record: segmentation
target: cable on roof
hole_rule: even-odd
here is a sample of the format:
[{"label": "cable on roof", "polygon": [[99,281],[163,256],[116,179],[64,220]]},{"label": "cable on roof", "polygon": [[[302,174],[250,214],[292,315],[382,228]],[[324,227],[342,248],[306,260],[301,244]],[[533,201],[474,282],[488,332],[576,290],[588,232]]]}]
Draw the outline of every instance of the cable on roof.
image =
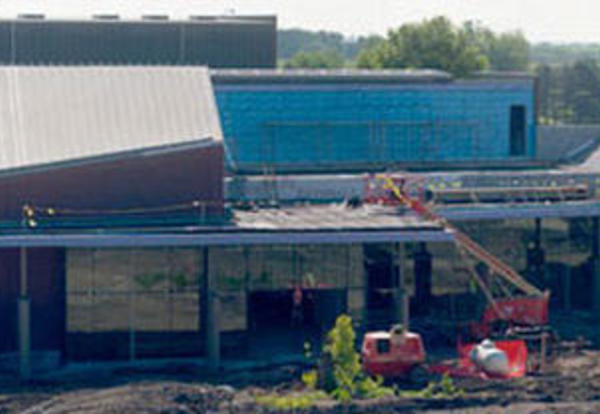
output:
[{"label": "cable on roof", "polygon": [[83,209],[43,206],[37,206],[27,203],[22,206],[22,226],[28,228],[37,228],[39,218],[52,218],[62,216],[88,216],[111,215],[137,215],[175,212],[180,211],[198,210],[204,218],[206,216],[208,207],[223,207],[222,201],[204,200],[192,200],[192,201],[153,207],[138,207],[118,209]]}]

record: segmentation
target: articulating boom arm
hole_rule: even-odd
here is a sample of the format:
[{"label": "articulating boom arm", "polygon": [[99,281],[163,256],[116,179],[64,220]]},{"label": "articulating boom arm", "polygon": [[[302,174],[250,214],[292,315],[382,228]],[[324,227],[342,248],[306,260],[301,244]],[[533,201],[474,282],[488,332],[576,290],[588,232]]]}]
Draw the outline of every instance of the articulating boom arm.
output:
[{"label": "articulating boom arm", "polygon": [[455,240],[459,247],[468,253],[473,257],[487,265],[489,269],[509,283],[516,287],[528,295],[535,296],[544,296],[548,295],[527,281],[513,269],[501,260],[488,252],[476,242],[445,219],[432,211],[420,201],[411,197],[401,188],[395,183],[394,179],[386,175],[376,175],[377,179],[383,180],[384,184],[383,188],[391,192],[398,202],[403,204],[425,219],[436,222],[453,232]]}]

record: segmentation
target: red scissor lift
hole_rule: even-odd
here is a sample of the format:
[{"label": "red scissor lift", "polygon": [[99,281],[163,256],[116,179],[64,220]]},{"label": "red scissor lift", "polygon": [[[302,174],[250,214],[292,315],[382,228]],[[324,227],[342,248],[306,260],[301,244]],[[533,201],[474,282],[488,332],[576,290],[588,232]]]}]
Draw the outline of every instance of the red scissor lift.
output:
[{"label": "red scissor lift", "polygon": [[[421,177],[395,176],[381,174],[366,177],[365,203],[393,206],[404,206],[426,220],[435,223],[452,232],[456,245],[472,276],[486,297],[488,305],[479,319],[470,323],[469,332],[473,339],[478,340],[494,335],[510,332],[514,337],[520,334],[528,338],[536,337],[537,334],[544,335],[548,327],[548,308],[550,291],[543,292],[526,280],[508,265],[488,251],[444,218],[432,211],[425,201]],[[475,263],[484,263],[490,275],[484,280],[475,269]],[[375,352],[366,355],[365,366],[369,366],[369,357],[376,358]],[[405,354],[404,350],[398,347],[398,355]],[[391,363],[395,359],[389,354],[387,360]]]}]

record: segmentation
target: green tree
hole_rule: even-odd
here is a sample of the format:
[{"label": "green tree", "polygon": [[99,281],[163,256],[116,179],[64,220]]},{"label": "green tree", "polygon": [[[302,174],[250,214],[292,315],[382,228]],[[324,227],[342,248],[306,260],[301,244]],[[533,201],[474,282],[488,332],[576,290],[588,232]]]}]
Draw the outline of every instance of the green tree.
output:
[{"label": "green tree", "polygon": [[475,47],[488,58],[491,69],[502,71],[527,71],[529,64],[530,46],[523,33],[519,31],[496,34],[489,29],[476,22],[468,21],[463,24],[462,29],[466,36],[470,45]]},{"label": "green tree", "polygon": [[529,44],[521,31],[505,33],[493,37],[491,42],[489,51],[487,53],[492,69],[503,71],[527,71],[529,64],[529,59],[530,49]]},{"label": "green tree", "polygon": [[552,68],[548,65],[541,65],[536,67],[535,74],[538,80],[537,96],[538,108],[538,122],[541,124],[553,124],[556,118],[552,98],[554,84],[553,79],[554,74]]},{"label": "green tree", "polygon": [[346,315],[342,315],[337,318],[334,328],[329,332],[328,337],[329,345],[327,349],[331,356],[332,364],[334,369],[333,373],[337,386],[336,394],[339,399],[345,401],[351,399],[356,392],[357,380],[361,372],[360,358],[354,347],[355,343],[356,335],[352,326],[352,319]]},{"label": "green tree", "polygon": [[334,32],[320,31],[312,31],[300,29],[280,29],[277,34],[277,43],[278,57],[285,60],[290,59],[300,52],[334,51],[340,54],[343,54],[344,45],[347,41],[342,34]]},{"label": "green tree", "polygon": [[344,60],[351,61],[355,60],[360,50],[366,47],[370,47],[383,39],[381,36],[373,35],[354,37],[345,37],[340,33],[325,31],[312,31],[300,29],[279,29],[277,35],[277,42],[278,58],[285,61],[290,59],[299,52],[311,52],[328,51],[335,52],[344,57]]},{"label": "green tree", "polygon": [[299,52],[282,65],[286,68],[321,68],[325,69],[332,68],[340,68],[344,66],[344,60],[337,52],[331,51],[318,51],[314,52]]},{"label": "green tree", "polygon": [[570,109],[568,115],[567,120],[571,122],[579,124],[586,123],[596,123],[600,122],[600,70],[596,61],[587,59],[579,61],[566,69],[563,88],[565,101],[566,106]]},{"label": "green tree", "polygon": [[446,17],[437,17],[430,20],[425,20],[420,23],[409,23],[389,32],[386,40],[378,44],[374,47],[363,50],[358,56],[358,66],[368,68],[427,68],[444,70],[459,76],[465,76],[473,72],[483,70],[489,67],[488,59],[472,41],[467,32],[462,28],[456,28]]}]

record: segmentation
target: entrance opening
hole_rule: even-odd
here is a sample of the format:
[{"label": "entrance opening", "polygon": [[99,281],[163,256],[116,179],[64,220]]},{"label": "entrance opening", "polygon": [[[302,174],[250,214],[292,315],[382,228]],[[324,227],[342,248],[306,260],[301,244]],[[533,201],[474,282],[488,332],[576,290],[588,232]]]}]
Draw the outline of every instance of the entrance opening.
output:
[{"label": "entrance opening", "polygon": [[525,145],[526,131],[526,108],[522,105],[513,105],[510,109],[510,156],[521,156],[525,155],[525,151],[526,143]]},{"label": "entrance opening", "polygon": [[319,350],[323,338],[328,329],[332,326],[337,316],[345,311],[346,295],[343,289],[301,289],[301,297],[298,301],[298,293],[293,289],[272,291],[255,291],[250,293],[248,314],[249,320],[249,334],[248,352],[250,357],[263,358],[269,358],[276,354],[295,354],[302,355],[304,351],[304,342],[310,342],[313,346],[315,351]]},{"label": "entrance opening", "polygon": [[396,322],[394,309],[395,305],[394,294],[398,278],[397,270],[393,262],[393,257],[388,245],[380,244],[366,244],[364,247],[364,263],[367,280],[367,324],[370,329],[389,329],[390,325]]}]

